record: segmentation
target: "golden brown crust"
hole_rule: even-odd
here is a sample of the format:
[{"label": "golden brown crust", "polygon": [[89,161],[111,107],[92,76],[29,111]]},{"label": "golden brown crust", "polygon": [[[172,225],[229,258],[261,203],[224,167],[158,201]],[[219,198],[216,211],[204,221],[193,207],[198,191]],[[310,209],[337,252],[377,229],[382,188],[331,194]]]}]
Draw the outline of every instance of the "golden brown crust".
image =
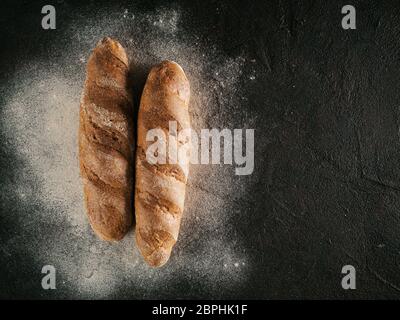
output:
[{"label": "golden brown crust", "polygon": [[85,203],[90,223],[96,234],[104,240],[120,240],[127,232],[132,222],[132,188],[133,184],[131,164],[133,157],[133,150],[134,142],[132,116],[132,98],[127,85],[128,73],[128,61],[125,51],[117,41],[106,37],[99,42],[90,57],[87,66],[87,74],[80,107],[79,146],[80,171],[84,186]]},{"label": "golden brown crust", "polygon": [[189,162],[174,164],[152,164],[146,160],[145,151],[152,142],[146,142],[147,130],[160,128],[164,131],[168,131],[170,121],[177,121],[177,134],[182,130],[190,128],[190,121],[188,107],[190,92],[189,83],[181,67],[176,63],[169,61],[164,61],[151,70],[142,94],[138,118],[138,134],[136,164],[135,211],[136,215],[136,240],[140,251],[148,264],[156,267],[161,266],[168,261],[173,247],[177,240],[184,206],[185,194]]}]

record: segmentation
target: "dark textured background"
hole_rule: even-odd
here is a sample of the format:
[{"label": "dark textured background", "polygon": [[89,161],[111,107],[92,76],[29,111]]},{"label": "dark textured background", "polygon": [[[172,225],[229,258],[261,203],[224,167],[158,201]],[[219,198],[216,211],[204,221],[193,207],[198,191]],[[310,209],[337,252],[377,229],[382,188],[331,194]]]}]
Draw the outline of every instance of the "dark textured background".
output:
[{"label": "dark textured background", "polygon": [[[222,287],[220,297],[249,298],[400,298],[400,178],[399,161],[400,91],[398,87],[400,78],[400,4],[397,0],[374,1],[265,1],[192,1],[180,4],[187,14],[183,23],[189,32],[193,28],[211,45],[217,44],[228,55],[244,50],[258,57],[258,78],[251,84],[243,83],[249,103],[242,107],[257,111],[255,174],[256,184],[234,208],[238,213],[230,220],[250,256],[252,268],[245,284],[235,292],[225,292]],[[4,83],[7,74],[12,74],[18,63],[47,53],[46,43],[50,41],[60,50],[67,44],[62,42],[63,24],[72,23],[75,14],[88,15],[99,3],[76,4],[69,1],[54,1],[55,6],[68,2],[68,11],[57,11],[57,31],[44,33],[40,26],[40,9],[44,3],[2,1],[0,11],[0,83]],[[9,252],[4,247],[0,252],[0,298],[43,298],[43,291],[37,285],[37,268],[23,252]],[[12,210],[30,210],[22,207],[1,190],[0,245],[14,236]],[[18,173],[18,160],[14,157],[12,147],[1,144],[0,158],[0,188],[5,178],[12,180]],[[163,296],[207,297],[207,289],[199,292],[189,284],[180,283],[173,288],[163,290]],[[344,31],[341,27],[341,7],[350,3],[357,8],[357,30]],[[340,286],[342,265],[353,264],[357,271],[357,290],[344,291]],[[143,10],[151,10],[157,3],[142,1],[135,4]],[[51,298],[71,297],[68,293],[55,290]],[[129,297],[130,288],[121,288],[119,297]],[[57,234],[56,226],[48,226],[49,232]]]}]

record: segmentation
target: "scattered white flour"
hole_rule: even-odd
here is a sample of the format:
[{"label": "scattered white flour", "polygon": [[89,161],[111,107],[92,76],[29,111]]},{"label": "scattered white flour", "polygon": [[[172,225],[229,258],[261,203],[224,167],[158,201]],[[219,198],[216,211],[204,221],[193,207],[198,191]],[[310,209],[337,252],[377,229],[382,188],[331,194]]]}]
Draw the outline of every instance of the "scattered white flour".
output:
[{"label": "scattered white flour", "polygon": [[77,139],[79,102],[85,76],[85,65],[91,50],[102,36],[111,36],[119,40],[127,50],[134,69],[145,75],[151,65],[165,59],[172,59],[182,65],[191,83],[192,90],[191,113],[193,127],[197,130],[201,128],[244,128],[250,125],[243,114],[243,123],[233,122],[234,115],[243,112],[239,82],[247,61],[244,56],[226,57],[216,48],[203,45],[195,34],[189,35],[183,32],[180,25],[182,9],[163,7],[150,14],[116,7],[114,11],[98,12],[89,19],[81,17],[70,25],[66,36],[69,44],[61,54],[48,59],[40,59],[24,62],[19,65],[4,94],[5,106],[0,113],[8,142],[24,165],[16,181],[10,182],[10,187],[20,201],[35,206],[35,215],[16,217],[20,223],[21,235],[28,224],[36,226],[38,235],[35,243],[27,245],[24,250],[37,264],[53,264],[58,272],[58,290],[65,290],[70,297],[93,298],[121,297],[120,287],[132,287],[126,297],[147,298],[183,298],[188,296],[177,296],[181,284],[191,288],[188,293],[189,297],[224,297],[224,290],[232,290],[246,282],[250,262],[230,223],[236,202],[246,191],[246,184],[234,174],[234,168],[230,166],[206,165],[191,166],[185,211],[179,239],[169,262],[162,269],[152,269],[145,264],[136,247],[133,230],[120,243],[110,244],[97,239],[89,227],[83,205],[81,181],[79,177]]}]

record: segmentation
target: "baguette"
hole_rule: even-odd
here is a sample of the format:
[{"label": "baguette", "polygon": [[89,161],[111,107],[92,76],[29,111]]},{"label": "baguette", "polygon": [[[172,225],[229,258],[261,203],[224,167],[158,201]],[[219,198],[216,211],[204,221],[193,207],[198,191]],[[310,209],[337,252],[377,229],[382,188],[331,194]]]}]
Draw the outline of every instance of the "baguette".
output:
[{"label": "baguette", "polygon": [[[136,167],[135,209],[136,219],[136,239],[137,245],[146,262],[151,266],[158,267],[166,263],[170,256],[173,247],[177,240],[184,207],[185,193],[189,167],[190,152],[185,153],[187,159],[180,159],[178,163],[153,164],[146,159],[146,151],[151,142],[146,141],[146,135],[150,129],[161,128],[168,135],[169,121],[176,121],[178,134],[182,129],[190,129],[189,106],[190,88],[189,83],[182,69],[176,62],[165,61],[152,68],[146,82],[141,99],[138,117]],[[188,146],[190,146],[190,137],[187,137]]]},{"label": "baguette", "polygon": [[131,164],[133,159],[134,138],[133,134],[132,105],[132,97],[128,87],[128,59],[124,49],[117,41],[107,37],[98,42],[87,63],[87,74],[80,106],[79,145],[79,151],[80,171],[83,182],[85,203],[90,224],[95,233],[103,240],[120,240],[127,232],[132,222],[132,190],[133,184]]}]

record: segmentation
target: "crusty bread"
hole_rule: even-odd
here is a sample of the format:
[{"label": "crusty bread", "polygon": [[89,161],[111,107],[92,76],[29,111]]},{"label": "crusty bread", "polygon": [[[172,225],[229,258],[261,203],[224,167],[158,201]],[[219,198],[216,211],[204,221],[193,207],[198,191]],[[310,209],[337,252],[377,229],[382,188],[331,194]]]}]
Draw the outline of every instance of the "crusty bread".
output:
[{"label": "crusty bread", "polygon": [[127,83],[128,79],[128,59],[124,49],[117,41],[106,37],[99,42],[88,60],[86,80],[81,100],[80,111],[79,144],[80,171],[83,181],[85,202],[90,224],[97,235],[104,240],[120,240],[127,232],[132,222],[132,189],[133,185],[131,164],[133,160],[133,151],[134,147],[132,97]]},{"label": "crusty bread", "polygon": [[[146,159],[146,151],[151,142],[145,141],[148,130],[158,128],[162,129],[168,138],[169,121],[176,121],[178,135],[181,130],[190,128],[190,121],[188,107],[190,92],[189,83],[182,69],[176,62],[165,61],[151,69],[142,94],[138,117],[136,164],[135,211],[136,217],[136,239],[138,247],[147,263],[152,266],[160,266],[166,263],[170,256],[172,248],[177,240],[184,206],[185,194],[189,165],[188,158],[176,164],[153,164]],[[190,137],[186,141],[190,147]],[[190,156],[189,152],[185,155]]]}]

